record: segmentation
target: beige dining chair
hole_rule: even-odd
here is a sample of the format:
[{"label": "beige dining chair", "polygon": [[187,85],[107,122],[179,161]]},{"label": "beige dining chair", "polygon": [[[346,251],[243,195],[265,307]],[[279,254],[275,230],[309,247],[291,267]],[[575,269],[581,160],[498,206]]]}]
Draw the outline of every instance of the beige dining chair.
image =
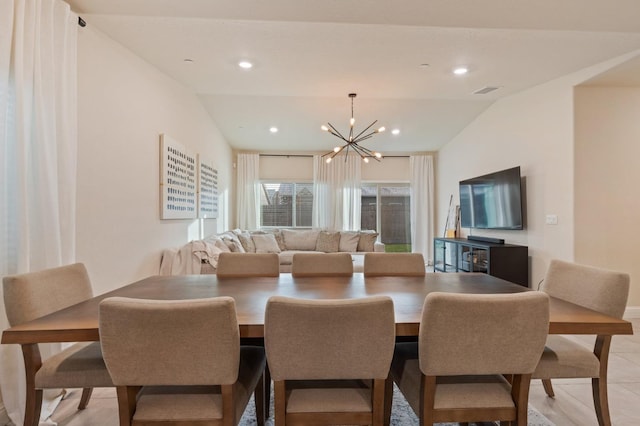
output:
[{"label": "beige dining chair", "polygon": [[[530,379],[543,350],[549,322],[549,297],[541,292],[487,295],[446,293],[435,292],[427,295],[423,307],[418,343],[397,343],[390,375],[420,420],[420,424],[430,425],[439,422],[469,422],[502,421],[523,426],[527,425],[528,397]],[[386,419],[390,416],[391,403],[388,391],[385,406]],[[386,389],[391,389],[393,383],[389,380]]]},{"label": "beige dining chair", "polygon": [[279,256],[275,253],[242,253],[224,252],[219,254],[216,273],[217,277],[222,278],[257,277],[275,277],[279,276]]},{"label": "beige dining chair", "polygon": [[[608,403],[607,380],[607,367],[612,335],[597,335],[593,349],[591,349],[560,335],[548,335],[544,352],[536,369],[533,374],[533,378],[542,380],[546,392],[549,397],[554,397],[551,378],[591,378],[595,411],[600,425],[611,425]],[[567,301],[616,318],[622,318],[625,310],[629,291],[630,279],[628,274],[552,259],[542,284],[541,290],[553,297]]]},{"label": "beige dining chair", "polygon": [[382,425],[384,418],[384,387],[393,353],[395,333],[393,300],[385,296],[343,300],[307,300],[273,296],[268,300],[265,316],[265,346],[274,384],[275,426],[292,425],[306,425],[353,424]]},{"label": "beige dining chair", "polygon": [[148,425],[157,423],[164,425],[237,425],[253,393],[255,393],[257,424],[264,425],[264,391],[263,373],[265,365],[264,348],[250,346],[241,346],[234,299],[229,297],[188,300],[150,300],[113,297],[101,301],[99,327],[104,358],[117,390],[120,425]]},{"label": "beige dining chair", "polygon": [[292,258],[292,268],[291,273],[293,277],[326,277],[349,276],[353,275],[353,260],[351,254],[344,252],[342,253],[295,253]]},{"label": "beige dining chair", "polygon": [[[77,343],[42,361],[38,344],[21,344],[25,364],[26,376],[26,405],[24,419],[24,425],[39,425],[43,393],[43,389],[74,388],[82,388],[83,392],[78,407],[79,411],[87,407],[93,387],[111,387],[113,384],[103,360],[99,342]],[[5,309],[10,326],[15,326],[49,314],[93,297],[90,280],[85,266],[80,263],[17,275],[3,277],[3,289]]]},{"label": "beige dining chair", "polygon": [[364,254],[364,273],[365,277],[385,276],[425,276],[426,272],[424,258],[421,253],[376,253],[370,252]]}]

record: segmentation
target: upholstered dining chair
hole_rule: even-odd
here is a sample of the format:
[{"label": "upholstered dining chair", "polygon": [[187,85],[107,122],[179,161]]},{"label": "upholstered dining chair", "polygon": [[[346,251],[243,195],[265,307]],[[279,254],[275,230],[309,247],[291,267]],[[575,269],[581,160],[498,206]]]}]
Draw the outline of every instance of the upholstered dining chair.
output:
[{"label": "upholstered dining chair", "polygon": [[279,276],[279,259],[277,253],[242,253],[224,252],[219,254],[216,273],[218,278],[249,277],[275,277]]},{"label": "upholstered dining chair", "polygon": [[382,425],[384,418],[384,387],[393,353],[395,334],[394,309],[392,300],[384,295],[358,299],[336,300],[307,300],[273,296],[268,300],[265,316],[265,346],[274,384],[275,422],[277,426],[289,425],[354,424]]},{"label": "upholstered dining chair", "polygon": [[383,276],[425,276],[426,272],[424,258],[421,253],[379,253],[369,252],[364,254],[364,274],[366,277]]},{"label": "upholstered dining chair", "polygon": [[237,425],[254,391],[258,426],[264,424],[263,372],[265,365],[264,348],[250,346],[241,346],[234,299],[229,297],[188,300],[150,300],[113,297],[101,301],[99,327],[104,358],[116,388],[119,409],[120,425],[147,425],[157,423],[164,425]]},{"label": "upholstered dining chair", "polygon": [[[397,343],[390,375],[420,419],[420,424],[430,425],[439,422],[464,422],[503,421],[522,426],[527,425],[528,397],[530,379],[543,350],[549,322],[549,297],[542,292],[528,292],[509,294],[481,295],[433,292],[427,295],[423,307],[418,343]],[[391,404],[388,391],[384,414],[389,418]],[[393,386],[390,379],[387,384],[389,390]]]},{"label": "upholstered dining chair", "polygon": [[292,258],[292,268],[291,272],[293,277],[323,277],[349,276],[353,275],[353,260],[350,253],[343,252],[341,253],[295,253]]},{"label": "upholstered dining chair", "polygon": [[[24,425],[38,425],[40,416],[43,394],[43,389],[72,388],[82,388],[83,390],[78,409],[82,410],[88,405],[93,387],[111,387],[113,384],[104,363],[99,342],[86,342],[75,344],[41,362],[40,350],[37,344],[22,344],[26,375],[26,403]],[[3,277],[3,289],[5,309],[10,326],[15,326],[49,314],[93,297],[90,280],[85,266],[80,263],[17,275]]]},{"label": "upholstered dining chair", "polygon": [[[549,397],[554,397],[551,378],[591,378],[595,411],[600,425],[611,425],[608,403],[607,382],[607,365],[612,336],[598,335],[592,350],[565,337],[557,335],[548,335],[544,352],[536,369],[533,374],[533,378],[542,380],[546,392]],[[617,318],[622,318],[625,309],[629,291],[630,279],[628,274],[552,259],[540,289],[549,295],[602,313]]]}]

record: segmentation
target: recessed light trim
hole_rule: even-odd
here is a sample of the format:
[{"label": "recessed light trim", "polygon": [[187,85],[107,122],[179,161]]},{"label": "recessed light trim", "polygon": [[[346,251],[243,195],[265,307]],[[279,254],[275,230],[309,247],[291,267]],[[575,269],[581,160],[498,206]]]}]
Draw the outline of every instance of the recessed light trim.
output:
[{"label": "recessed light trim", "polygon": [[247,61],[240,61],[238,64],[239,67],[243,69],[250,69],[254,66],[253,65],[251,62]]},{"label": "recessed light trim", "polygon": [[194,60],[189,58],[186,58],[184,59],[183,60],[184,63],[192,64],[194,61]]},{"label": "recessed light trim", "polygon": [[457,67],[453,69],[453,73],[456,75],[463,75],[467,74],[469,70],[468,69],[467,67]]}]

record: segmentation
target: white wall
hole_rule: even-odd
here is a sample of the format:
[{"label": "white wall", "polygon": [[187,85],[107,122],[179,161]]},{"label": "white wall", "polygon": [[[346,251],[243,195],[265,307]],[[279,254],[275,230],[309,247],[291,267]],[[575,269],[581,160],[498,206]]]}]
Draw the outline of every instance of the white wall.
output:
[{"label": "white wall", "polygon": [[640,252],[637,244],[640,239],[640,170],[638,166],[640,155],[640,88],[624,87],[577,87],[575,94],[575,258],[577,262],[630,273],[632,282],[628,306],[640,306],[640,264],[637,257]]},{"label": "white wall", "polygon": [[[530,286],[535,288],[543,278],[551,258],[574,260],[574,157],[573,94],[574,86],[599,73],[625,60],[632,55],[627,55],[544,84],[496,102],[450,142],[439,151],[437,174],[437,229],[443,229],[449,197],[453,193],[455,202],[459,202],[458,182],[463,179],[519,165],[525,178],[526,198],[526,229],[522,231],[473,231],[474,234],[504,238],[507,242],[529,246],[530,266]],[[558,225],[545,225],[545,217],[548,213],[558,215]],[[463,229],[463,234],[468,235],[469,229]]]},{"label": "white wall", "polygon": [[78,88],[79,128],[77,215],[77,260],[87,265],[96,295],[157,273],[162,249],[181,245],[198,236],[200,223],[196,220],[159,220],[159,134],[166,133],[191,150],[213,160],[219,174],[220,218],[204,221],[204,234],[213,233],[229,226],[229,202],[232,162],[231,150],[216,126],[193,93],[89,25],[79,31],[78,62],[79,84]]}]

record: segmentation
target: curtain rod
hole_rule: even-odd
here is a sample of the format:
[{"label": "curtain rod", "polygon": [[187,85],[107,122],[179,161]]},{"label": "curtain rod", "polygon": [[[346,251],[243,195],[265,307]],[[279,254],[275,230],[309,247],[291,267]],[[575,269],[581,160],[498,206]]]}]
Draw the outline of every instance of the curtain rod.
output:
[{"label": "curtain rod", "polygon": [[[314,156],[310,154],[309,154],[259,154],[260,157],[301,157],[310,158]],[[383,155],[382,159],[383,158],[408,158],[411,156],[407,155]]]}]

